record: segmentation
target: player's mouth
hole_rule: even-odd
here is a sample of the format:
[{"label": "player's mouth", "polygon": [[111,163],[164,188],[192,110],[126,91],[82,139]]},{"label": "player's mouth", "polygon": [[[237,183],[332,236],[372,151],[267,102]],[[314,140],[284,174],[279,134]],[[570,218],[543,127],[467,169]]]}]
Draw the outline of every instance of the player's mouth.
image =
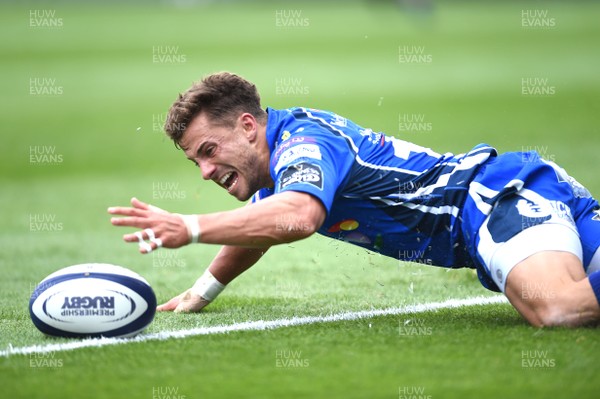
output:
[{"label": "player's mouth", "polygon": [[239,177],[237,173],[233,171],[226,173],[219,181],[219,184],[226,189],[230,193],[237,184]]}]

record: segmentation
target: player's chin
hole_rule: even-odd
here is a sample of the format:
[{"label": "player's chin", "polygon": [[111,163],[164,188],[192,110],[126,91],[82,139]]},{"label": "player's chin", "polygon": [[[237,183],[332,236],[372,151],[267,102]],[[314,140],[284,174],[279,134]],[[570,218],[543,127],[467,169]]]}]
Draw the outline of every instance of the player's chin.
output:
[{"label": "player's chin", "polygon": [[244,192],[234,192],[236,193],[230,192],[231,196],[232,195],[238,200],[244,202],[248,200],[252,197],[253,193],[249,192],[250,191],[246,191]]},{"label": "player's chin", "polygon": [[249,189],[240,176],[233,187],[227,190],[229,194],[233,196],[240,201],[247,201],[253,194],[252,190]]}]

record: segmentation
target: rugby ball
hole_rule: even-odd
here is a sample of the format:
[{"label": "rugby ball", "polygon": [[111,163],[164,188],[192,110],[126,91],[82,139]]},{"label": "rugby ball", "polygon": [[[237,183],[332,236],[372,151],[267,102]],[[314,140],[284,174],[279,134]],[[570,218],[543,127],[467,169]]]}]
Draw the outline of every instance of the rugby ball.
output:
[{"label": "rugby ball", "polygon": [[91,337],[129,337],[137,334],[143,330],[152,322],[156,309],[156,297],[149,283],[138,274],[123,267],[109,264],[92,263],[69,266],[51,274],[39,283],[30,298],[29,309],[32,322],[42,333],[53,336],[74,338]]}]

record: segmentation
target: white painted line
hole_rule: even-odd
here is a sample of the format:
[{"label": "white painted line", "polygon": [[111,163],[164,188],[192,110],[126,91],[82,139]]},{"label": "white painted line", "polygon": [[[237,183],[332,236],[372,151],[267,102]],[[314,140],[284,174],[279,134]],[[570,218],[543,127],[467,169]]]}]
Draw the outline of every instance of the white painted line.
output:
[{"label": "white painted line", "polygon": [[91,347],[100,347],[138,342],[157,341],[171,339],[178,339],[193,336],[219,334],[241,331],[257,331],[304,325],[342,321],[351,321],[361,319],[366,319],[378,316],[412,314],[443,309],[456,308],[468,306],[507,303],[507,299],[501,295],[488,297],[478,297],[463,299],[451,299],[441,302],[411,305],[402,307],[360,311],[346,312],[324,316],[315,316],[295,317],[288,319],[281,319],[266,321],[261,320],[207,327],[200,327],[191,329],[161,332],[149,334],[142,334],[132,338],[110,338],[86,339],[63,343],[30,346],[13,348],[11,344],[4,350],[0,352],[0,357],[8,357],[14,355],[40,354],[72,350]]}]

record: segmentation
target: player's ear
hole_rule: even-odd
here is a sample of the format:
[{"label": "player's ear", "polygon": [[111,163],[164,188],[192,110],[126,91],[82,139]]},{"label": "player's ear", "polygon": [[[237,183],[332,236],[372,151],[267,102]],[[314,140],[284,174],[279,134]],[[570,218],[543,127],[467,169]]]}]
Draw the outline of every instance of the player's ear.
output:
[{"label": "player's ear", "polygon": [[258,126],[257,122],[253,115],[249,113],[243,113],[240,117],[241,126],[249,142],[254,142],[257,136]]}]

